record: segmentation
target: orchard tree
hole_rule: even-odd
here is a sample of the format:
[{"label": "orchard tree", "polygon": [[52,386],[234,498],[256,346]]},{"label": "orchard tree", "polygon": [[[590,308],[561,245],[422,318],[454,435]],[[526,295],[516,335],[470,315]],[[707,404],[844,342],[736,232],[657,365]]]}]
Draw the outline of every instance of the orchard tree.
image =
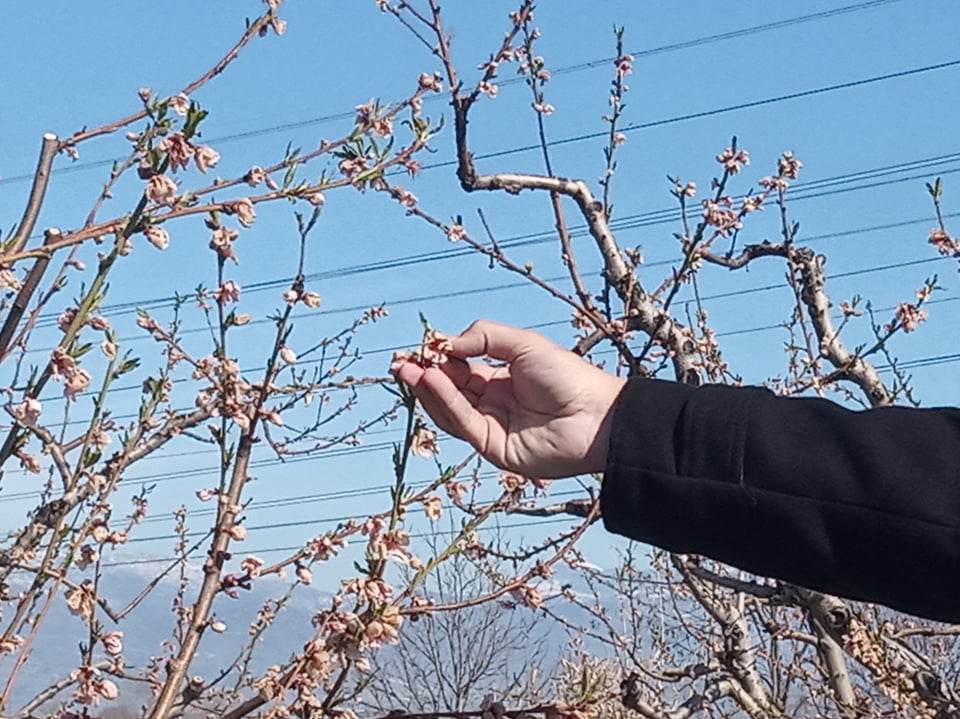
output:
[{"label": "orchard tree", "polygon": [[[781,262],[792,299],[784,309],[790,337],[785,364],[769,381],[782,394],[826,393],[874,407],[914,399],[889,347],[923,322],[935,277],[883,318],[853,299],[832,307],[822,255],[804,246],[788,210],[789,191],[803,164],[787,150],[751,190],[738,189],[750,157],[735,139],[718,153],[707,193],[693,183],[671,178],[669,189],[678,205],[677,263],[652,282],[639,249],[620,245],[611,223],[625,95],[633,63],[618,29],[600,183],[583,180],[591,168],[556,168],[547,138],[550,68],[536,50],[540,35],[529,0],[505,17],[503,39],[466,71],[453,59],[452,38],[437,0],[375,3],[424,45],[424,69],[388,102],[360,100],[342,137],[246,165],[236,176],[216,177],[221,152],[201,138],[208,114],[195,96],[260,36],[285,34],[280,0],[271,0],[215,66],[171,96],[141,89],[136,110],[124,118],[63,137],[46,134],[22,218],[0,247],[4,315],[0,332],[7,416],[0,456],[7,478],[18,469],[34,477],[37,502],[0,548],[2,599],[0,715],[92,717],[141,685],[150,689],[143,716],[352,716],[360,710],[378,649],[408,639],[411,647],[428,647],[441,614],[480,610],[495,627],[499,611],[550,613],[575,634],[580,654],[568,662],[553,696],[510,697],[507,684],[470,709],[463,700],[434,716],[582,717],[623,711],[651,718],[695,716],[955,716],[953,630],[685,556],[654,553],[648,567],[629,556],[616,573],[597,571],[580,549],[584,535],[600,518],[597,477],[584,477],[577,497],[564,499],[541,478],[487,472],[471,451],[449,464],[438,461],[439,439],[405,387],[381,373],[367,373],[353,339],[387,316],[387,307],[371,306],[323,337],[294,331],[292,319],[321,306],[321,289],[307,281],[307,258],[326,206],[344,193],[362,193],[365,204],[388,198],[424,230],[472,249],[487,264],[515,274],[566,306],[579,333],[574,350],[598,362],[606,346],[616,354],[607,369],[628,375],[668,375],[685,384],[738,383],[742,377],[724,358],[699,288],[713,268],[741,270],[762,262]],[[244,549],[259,454],[286,461],[353,444],[382,423],[398,425],[388,494],[270,563]],[[467,192],[507,193],[518,204],[544,196],[555,227],[566,283],[561,287],[503,249],[483,214],[444,219],[410,190],[425,152],[452,142],[459,185]],[[177,553],[128,601],[110,595],[111,555],[140,534],[154,487],[134,484],[130,470],[172,446],[213,450],[216,481],[190,491],[210,512],[185,504],[175,510],[169,535]],[[175,300],[168,316],[141,310],[135,323],[157,350],[149,360],[129,347],[106,308],[111,284],[138,254],[155,251],[160,264],[179,237],[204,237],[210,280]],[[478,103],[492,101],[507,67],[525,81],[540,142],[543,170],[479,172],[467,126]],[[282,201],[294,207],[287,258],[294,278],[276,292],[275,310],[259,318],[245,311],[235,271],[259,208]],[[123,143],[126,158],[114,164],[85,218],[35,233],[55,163],[97,141]],[[284,652],[263,658],[264,641],[292,594],[313,583],[319,565],[332,580],[307,632],[286,638]],[[565,519],[568,529],[509,551],[483,539],[484,526],[503,516]],[[40,646],[77,646],[70,671],[20,703],[13,700]],[[449,562],[473,561],[486,580],[469,598],[444,596],[429,579]],[[275,598],[250,610],[247,633],[223,621],[224,609],[273,576],[287,583]],[[406,356],[426,366],[444,363],[450,342],[425,319]],[[170,578],[176,588],[169,627],[136,624],[145,599]],[[607,607],[549,579],[562,565],[613,591],[617,606]],[[198,672],[201,648],[222,632],[244,634],[214,676]],[[452,510],[459,520],[441,542],[419,546],[410,535],[417,521],[435,522]],[[942,216],[940,181],[929,185],[938,224],[928,240],[943,254],[960,256]],[[571,216],[586,226],[601,279],[586,272],[572,240]],[[766,206],[780,218],[779,238],[760,242],[749,235],[754,215]],[[375,384],[390,401],[353,420],[360,388]],[[158,649],[148,663],[127,663],[124,649],[137,632]],[[441,132],[443,110],[428,114],[427,99],[444,96],[450,104],[452,130]],[[849,347],[845,332],[866,321],[872,341]],[[432,462],[429,482],[410,482],[411,462]],[[566,603],[590,610],[593,625],[566,619]],[[43,318],[56,317],[54,346],[43,351]],[[185,317],[200,317],[206,329],[200,338],[184,331]],[[880,356],[894,366],[893,381],[885,383],[873,362]],[[49,619],[58,605],[74,615],[68,630]],[[389,717],[415,716],[415,707],[394,706]],[[361,547],[356,562],[346,559],[348,541]],[[133,382],[139,396],[131,404],[124,382]]]}]

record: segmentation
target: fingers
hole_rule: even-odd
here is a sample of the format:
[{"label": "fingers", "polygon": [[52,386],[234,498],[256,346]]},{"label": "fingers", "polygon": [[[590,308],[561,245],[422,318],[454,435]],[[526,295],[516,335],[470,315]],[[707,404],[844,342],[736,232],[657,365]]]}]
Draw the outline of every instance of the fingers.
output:
[{"label": "fingers", "polygon": [[[411,390],[437,425],[444,431],[468,442],[481,453],[485,453],[488,442],[488,430],[487,421],[450,377],[447,373],[436,368],[429,368],[420,371],[416,384],[410,384]],[[402,380],[404,375],[398,373]]]},{"label": "fingers", "polygon": [[509,326],[486,320],[477,320],[460,335],[449,338],[453,348],[451,354],[456,357],[463,358],[482,356],[487,356],[510,363],[520,354],[534,345],[550,342],[540,335],[532,331]]}]

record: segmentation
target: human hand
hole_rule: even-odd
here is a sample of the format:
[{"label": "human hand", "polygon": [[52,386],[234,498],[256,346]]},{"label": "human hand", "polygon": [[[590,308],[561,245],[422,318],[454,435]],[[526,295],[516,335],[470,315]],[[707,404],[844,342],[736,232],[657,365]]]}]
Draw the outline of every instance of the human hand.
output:
[{"label": "human hand", "polygon": [[[426,368],[413,361],[401,361],[390,368],[409,387],[439,428],[470,443],[485,458],[502,469],[533,477],[554,478],[604,470],[614,405],[625,381],[597,368],[575,354],[532,331],[515,328],[479,319],[460,335],[448,338],[452,346],[446,362]],[[495,367],[482,362],[468,362],[467,358],[486,356],[507,364]]]}]

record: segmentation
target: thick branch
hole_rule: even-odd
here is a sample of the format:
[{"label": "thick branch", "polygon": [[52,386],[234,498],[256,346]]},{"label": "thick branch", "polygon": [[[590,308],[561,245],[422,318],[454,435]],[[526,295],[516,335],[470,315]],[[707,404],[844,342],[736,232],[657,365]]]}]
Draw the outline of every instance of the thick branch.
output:
[{"label": "thick branch", "polygon": [[53,161],[59,148],[59,141],[56,135],[51,133],[46,133],[43,137],[41,150],[30,193],[25,211],[17,230],[8,247],[8,252],[18,252],[24,247],[36,224],[48,184]]},{"label": "thick branch", "polygon": [[782,257],[792,260],[800,271],[802,285],[800,297],[808,312],[819,343],[819,351],[839,372],[838,376],[846,378],[858,385],[866,394],[871,405],[875,407],[892,404],[892,398],[873,365],[849,349],[842,341],[830,313],[831,301],[826,291],[825,256],[817,254],[810,248],[794,246],[790,243],[765,243],[747,246],[737,256],[726,256],[704,253],[703,259],[708,262],[733,269],[742,268],[756,258],[772,256]]}]

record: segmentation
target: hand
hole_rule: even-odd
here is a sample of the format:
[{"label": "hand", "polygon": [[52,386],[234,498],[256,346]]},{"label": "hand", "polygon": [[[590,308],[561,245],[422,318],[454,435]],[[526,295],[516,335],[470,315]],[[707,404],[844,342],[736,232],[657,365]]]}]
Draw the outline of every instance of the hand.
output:
[{"label": "hand", "polygon": [[[614,405],[625,381],[590,365],[587,361],[534,332],[479,319],[460,335],[448,338],[453,346],[447,361],[436,367],[424,368],[409,360],[391,369],[409,387],[439,428],[466,441],[488,460],[502,469],[532,477],[555,478],[602,471],[605,466]],[[507,364],[495,367],[482,362],[467,362],[467,358],[486,356]]]}]

